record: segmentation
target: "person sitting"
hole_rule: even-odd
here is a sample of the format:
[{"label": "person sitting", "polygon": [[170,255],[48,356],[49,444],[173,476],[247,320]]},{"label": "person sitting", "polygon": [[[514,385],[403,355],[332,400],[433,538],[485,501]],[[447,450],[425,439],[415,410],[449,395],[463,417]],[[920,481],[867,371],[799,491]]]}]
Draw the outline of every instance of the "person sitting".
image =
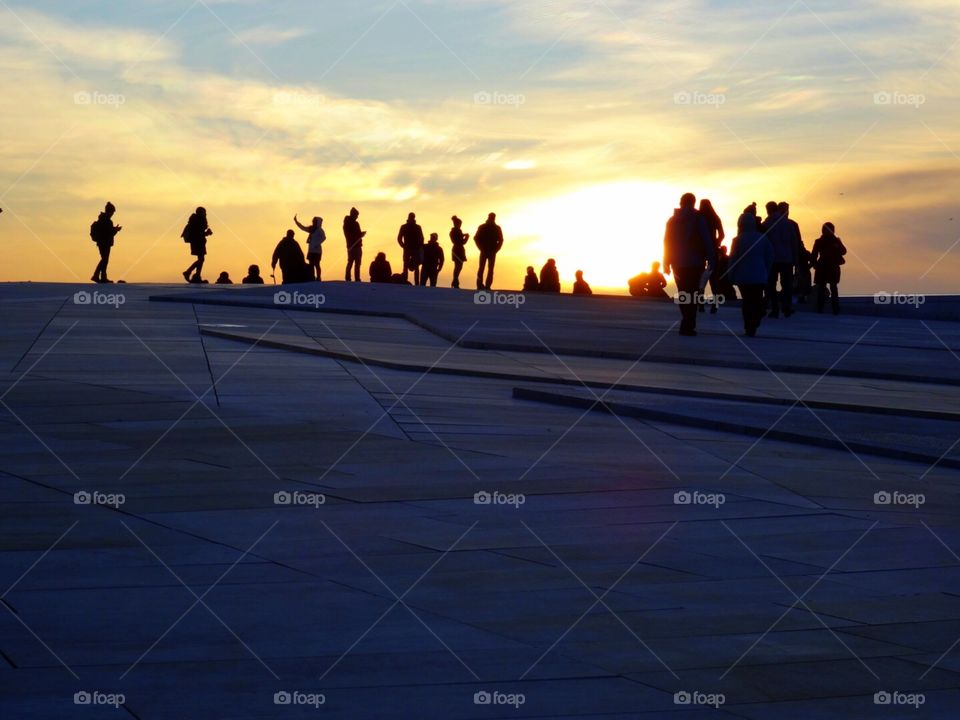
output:
[{"label": "person sitting", "polygon": [[288,230],[285,236],[278,244],[272,258],[271,267],[274,271],[279,262],[282,272],[283,284],[299,283],[306,282],[313,279],[312,269],[308,266],[302,249],[297,241],[293,230]]},{"label": "person sitting", "polygon": [[664,276],[660,271],[660,262],[652,262],[650,273],[642,273],[630,280],[629,285],[631,295],[635,297],[647,297],[668,298],[669,296],[666,291],[667,282]]},{"label": "person sitting", "polygon": [[392,284],[409,286],[413,286],[409,279],[409,276],[405,277],[402,273],[394,273],[391,277],[389,282]]},{"label": "person sitting", "polygon": [[541,292],[561,293],[561,288],[559,274],[555,259],[550,258],[540,271],[539,288]]},{"label": "person sitting", "polygon": [[264,284],[264,281],[260,274],[260,269],[258,265],[254,264],[249,266],[247,276],[242,279],[242,284],[247,285],[260,285]]},{"label": "person sitting", "polygon": [[393,274],[391,265],[388,260],[385,253],[379,252],[369,268],[370,281],[373,283],[390,283]]},{"label": "person sitting", "polygon": [[524,280],[523,291],[526,292],[535,292],[540,290],[539,280],[533,266],[527,266],[526,275]]},{"label": "person sitting", "polygon": [[577,270],[575,274],[576,278],[573,289],[573,295],[592,295],[593,293],[590,286],[583,278],[583,270]]},{"label": "person sitting", "polygon": [[229,276],[228,272],[225,271],[221,272],[216,281],[215,284],[220,285],[232,285],[233,283]]}]

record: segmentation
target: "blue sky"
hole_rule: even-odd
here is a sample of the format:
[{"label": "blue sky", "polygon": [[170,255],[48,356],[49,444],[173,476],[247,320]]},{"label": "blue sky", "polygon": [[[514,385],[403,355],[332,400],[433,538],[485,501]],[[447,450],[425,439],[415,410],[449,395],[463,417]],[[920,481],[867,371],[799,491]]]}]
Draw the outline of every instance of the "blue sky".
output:
[{"label": "blue sky", "polygon": [[[420,0],[361,2],[139,0],[135,2],[44,1],[27,3],[0,2],[0,89],[5,105],[0,122],[0,185],[7,278],[85,279],[90,249],[79,241],[98,205],[111,198],[127,217],[115,262],[130,281],[175,278],[183,249],[174,242],[192,205],[210,207],[222,255],[210,261],[237,273],[250,262],[264,261],[295,213],[324,215],[335,237],[345,210],[357,204],[370,231],[369,251],[395,251],[396,228],[411,209],[444,238],[454,211],[473,225],[496,208],[507,232],[506,266],[511,274],[556,255],[566,278],[581,266],[604,285],[617,285],[654,258],[671,197],[686,188],[713,196],[730,227],[747,202],[788,198],[810,241],[830,218],[857,255],[845,270],[852,290],[952,290],[959,269],[951,247],[960,235],[955,199],[960,138],[956,125],[960,6],[937,0],[897,2],[777,2]],[[571,215],[569,223],[553,222],[550,207]],[[339,265],[340,244],[329,248],[329,263]]]}]

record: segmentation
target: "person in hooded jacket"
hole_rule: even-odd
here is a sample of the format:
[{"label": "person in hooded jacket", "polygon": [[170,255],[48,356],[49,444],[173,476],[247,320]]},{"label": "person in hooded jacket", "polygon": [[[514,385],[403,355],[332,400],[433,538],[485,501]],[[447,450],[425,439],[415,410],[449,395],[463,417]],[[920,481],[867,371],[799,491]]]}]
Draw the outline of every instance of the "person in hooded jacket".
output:
[{"label": "person in hooded jacket", "polygon": [[817,296],[817,312],[822,313],[825,307],[827,286],[829,285],[833,315],[840,313],[838,286],[841,275],[841,267],[844,263],[847,250],[842,241],[835,233],[834,223],[828,222],[823,225],[821,237],[816,240],[813,246],[811,257],[812,264],[815,269],[815,281]]}]

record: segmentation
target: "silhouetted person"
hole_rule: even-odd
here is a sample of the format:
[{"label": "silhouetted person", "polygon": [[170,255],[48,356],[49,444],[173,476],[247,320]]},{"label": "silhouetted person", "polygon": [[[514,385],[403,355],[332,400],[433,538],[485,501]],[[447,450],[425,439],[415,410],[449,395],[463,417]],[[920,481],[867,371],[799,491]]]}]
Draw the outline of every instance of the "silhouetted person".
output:
[{"label": "silhouetted person", "polygon": [[711,309],[711,313],[716,313],[719,305],[736,299],[736,292],[728,274],[730,260],[727,251],[726,245],[720,245],[717,249],[716,266],[710,278],[710,284],[714,299]]},{"label": "silhouetted person", "polygon": [[[711,313],[717,313],[718,304],[724,300],[718,300],[722,294],[719,279],[719,254],[722,243],[725,238],[725,234],[722,222],[709,199],[701,199],[699,211],[705,221],[715,249],[715,253],[718,257],[718,263],[709,279],[710,288],[714,299],[711,308]],[[701,302],[699,306],[699,311],[704,312],[704,306],[705,298],[701,297]]]},{"label": "silhouetted person", "polygon": [[424,235],[422,228],[416,221],[416,213],[410,213],[406,223],[402,225],[398,233],[398,243],[403,249],[403,270],[404,278],[408,279],[410,271],[414,274],[414,285],[420,285],[421,267],[423,263]]},{"label": "silhouetted person", "polygon": [[539,280],[539,288],[541,292],[560,293],[561,289],[560,279],[555,259],[550,258],[546,263],[541,270]]},{"label": "silhouetted person", "polygon": [[680,335],[687,336],[696,336],[697,305],[703,288],[705,271],[712,271],[715,263],[715,248],[706,222],[696,208],[696,197],[688,192],[681,197],[679,208],[675,210],[673,217],[667,222],[664,240],[664,269],[668,274],[672,271],[679,293],[676,300],[681,310]]},{"label": "silhouetted person", "polygon": [[221,285],[230,285],[234,284],[230,278],[228,272],[224,271],[220,273],[220,274],[214,284]]},{"label": "silhouetted person", "polygon": [[573,288],[572,294],[577,295],[592,295],[593,293],[592,289],[588,283],[583,279],[583,270],[577,270],[575,274],[575,282]]},{"label": "silhouetted person", "polygon": [[846,249],[840,238],[836,236],[834,224],[829,222],[824,224],[822,234],[814,243],[812,253],[812,263],[815,270],[815,279],[817,294],[817,312],[822,313],[825,305],[827,285],[829,286],[833,315],[840,313],[839,302],[838,285],[840,281],[841,267],[845,262]]},{"label": "silhouetted person", "polygon": [[670,298],[665,289],[667,285],[667,281],[660,270],[661,266],[659,262],[652,262],[650,273],[642,273],[631,279],[628,283],[631,295],[635,297],[645,297]]},{"label": "silhouetted person", "polygon": [[205,208],[199,206],[189,219],[182,233],[183,241],[190,245],[190,252],[197,260],[182,273],[187,282],[196,283],[202,283],[202,269],[205,261],[207,237],[214,233],[209,227]]},{"label": "silhouetted person", "polygon": [[282,284],[286,284],[306,282],[312,278],[312,272],[307,264],[302,248],[297,241],[293,230],[288,230],[284,238],[279,242],[274,251],[271,263],[271,268],[274,272],[279,262],[282,274]]},{"label": "silhouetted person", "polygon": [[738,222],[738,236],[733,240],[727,276],[739,288],[742,300],[741,306],[745,332],[747,336],[754,338],[765,314],[764,292],[773,266],[774,253],[772,245],[766,235],[758,231],[756,227],[755,214],[744,212]]},{"label": "silhouetted person", "polygon": [[[798,261],[798,233],[791,225],[788,217],[781,209],[779,203],[771,202],[767,204],[767,216],[763,224],[763,229],[774,250],[774,265],[767,285],[767,301],[770,306],[770,318],[778,318],[782,309],[784,317],[788,318],[793,314],[792,301],[793,291],[792,287],[794,268]],[[780,293],[776,292],[778,279],[780,284]]]},{"label": "silhouetted person", "polygon": [[311,226],[305,226],[300,223],[295,214],[294,220],[296,225],[303,231],[309,234],[307,242],[308,250],[306,258],[311,271],[311,275],[315,280],[320,281],[321,277],[322,246],[326,239],[326,235],[323,226],[323,218],[319,217],[314,217]]},{"label": "silhouetted person", "polygon": [[385,253],[379,252],[369,268],[370,280],[373,283],[391,283],[393,274],[391,265]]},{"label": "silhouetted person", "polygon": [[452,288],[460,288],[460,275],[464,264],[467,260],[466,249],[466,245],[470,235],[462,232],[462,220],[456,216],[452,216],[453,227],[450,232],[450,237],[452,244],[451,259],[454,265]]},{"label": "silhouetted person", "polygon": [[247,276],[242,279],[242,284],[247,285],[263,285],[264,281],[260,273],[260,269],[258,265],[254,264],[249,266]]},{"label": "silhouetted person", "polygon": [[397,285],[411,286],[411,284],[408,277],[406,277],[402,274],[398,273],[394,273],[391,277],[390,282]]},{"label": "silhouetted person", "polygon": [[348,216],[344,218],[343,229],[346,242],[348,260],[346,268],[345,279],[348,283],[351,279],[351,268],[353,269],[354,281],[360,282],[360,276],[363,251],[362,245],[366,232],[362,231],[358,220],[360,212],[354,206]]},{"label": "silhouetted person", "polygon": [[107,272],[111,251],[115,241],[115,237],[123,228],[119,226],[114,226],[112,219],[117,209],[111,202],[107,202],[104,210],[99,215],[97,220],[91,225],[90,232],[91,238],[97,245],[100,256],[100,260],[91,279],[94,283],[111,283],[107,276]]},{"label": "silhouetted person", "polygon": [[424,246],[422,254],[423,258],[423,264],[420,284],[424,286],[428,284],[432,287],[436,287],[439,275],[445,263],[445,256],[443,248],[439,245],[437,232],[430,235],[430,241]]},{"label": "silhouetted person", "polygon": [[527,266],[526,275],[524,280],[523,289],[524,292],[534,292],[539,291],[540,287],[539,280],[535,270],[532,266]]},{"label": "silhouetted person", "polygon": [[[502,230],[496,223],[496,213],[490,213],[486,222],[479,227],[475,236],[475,242],[480,252],[479,264],[477,278],[477,290],[490,290],[492,286],[497,255],[502,248],[504,240]],[[484,272],[486,268],[486,277],[484,280]]]},{"label": "silhouetted person", "polygon": [[811,270],[811,253],[806,247],[801,238],[798,250],[798,264],[795,270],[794,281],[794,289],[798,302],[802,304],[806,304],[813,289],[812,275]]}]

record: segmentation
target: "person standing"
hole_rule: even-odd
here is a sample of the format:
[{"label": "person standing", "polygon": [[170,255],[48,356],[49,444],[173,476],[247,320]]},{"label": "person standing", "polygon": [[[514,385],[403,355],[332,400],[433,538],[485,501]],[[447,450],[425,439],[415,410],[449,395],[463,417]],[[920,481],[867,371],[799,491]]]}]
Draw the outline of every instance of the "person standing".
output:
[{"label": "person standing", "polygon": [[665,229],[663,268],[666,273],[673,273],[678,291],[677,302],[681,313],[680,336],[696,336],[697,308],[702,287],[702,280],[706,271],[712,272],[715,262],[714,244],[706,222],[696,208],[696,198],[691,192],[681,196],[680,206],[668,222]]},{"label": "person standing", "polygon": [[[766,207],[768,215],[763,224],[763,230],[770,241],[774,251],[774,265],[768,282],[767,291],[768,302],[770,309],[769,317],[777,319],[782,311],[784,317],[788,318],[793,314],[792,301],[794,268],[798,262],[797,235],[780,206],[774,202],[769,202]],[[777,291],[778,278],[780,286],[779,295]]]},{"label": "person standing", "polygon": [[423,264],[420,284],[424,286],[428,284],[432,287],[436,287],[440,273],[445,263],[445,256],[443,248],[439,245],[437,232],[430,235],[430,240],[423,249]]},{"label": "person standing", "polygon": [[[480,252],[479,266],[477,277],[477,290],[488,290],[492,288],[497,255],[502,248],[504,240],[502,230],[496,223],[496,213],[490,213],[486,222],[480,226],[475,236],[475,242]],[[486,268],[486,277],[484,280],[484,272]]]},{"label": "person standing", "polygon": [[183,241],[190,245],[190,252],[197,260],[182,273],[188,283],[202,283],[202,270],[205,258],[207,238],[214,233],[209,227],[207,217],[207,211],[202,207],[198,207],[189,219],[182,233]]},{"label": "person standing", "polygon": [[414,273],[414,285],[421,285],[421,266],[423,265],[424,235],[422,228],[416,221],[416,214],[411,212],[408,216],[407,222],[401,226],[398,235],[398,243],[403,250],[403,280],[408,281],[410,271]]},{"label": "person standing", "polygon": [[300,223],[295,214],[294,220],[296,225],[303,231],[309,233],[307,242],[308,252],[306,257],[312,274],[317,282],[321,281],[321,272],[322,246],[326,239],[326,235],[323,226],[323,218],[319,217],[314,217],[311,226],[305,226]]},{"label": "person standing", "polygon": [[[720,304],[725,301],[721,279],[721,274],[727,271],[720,267],[720,249],[725,238],[725,234],[722,222],[709,199],[701,199],[699,211],[707,224],[707,228],[714,246],[714,251],[718,258],[718,262],[710,276],[709,283],[713,297],[713,301],[711,305],[711,314],[716,313]],[[701,301],[698,308],[700,312],[704,312],[705,298],[701,297]]]},{"label": "person standing", "polygon": [[745,334],[749,337],[755,336],[765,314],[764,293],[773,267],[774,257],[773,249],[768,237],[756,229],[755,214],[743,213],[738,222],[738,236],[733,240],[727,275],[732,283],[736,284],[740,291],[742,300],[741,305]]},{"label": "person standing", "polygon": [[358,220],[360,213],[354,206],[343,222],[343,230],[346,242],[348,260],[345,275],[345,279],[348,283],[351,279],[351,269],[353,269],[354,281],[358,282],[362,281],[360,276],[363,251],[362,245],[366,232],[362,231]]},{"label": "person standing", "polygon": [[832,310],[835,316],[840,312],[839,303],[838,286],[841,274],[841,267],[845,262],[846,249],[840,238],[836,236],[834,223],[827,222],[823,225],[821,237],[816,240],[813,246],[811,259],[815,272],[815,280],[817,296],[817,312],[822,313],[825,305],[827,285],[830,289]]},{"label": "person standing", "polygon": [[111,283],[107,276],[107,272],[111,251],[115,241],[115,237],[123,228],[119,226],[114,226],[112,219],[117,209],[111,202],[107,202],[104,211],[100,213],[98,218],[91,226],[90,232],[91,238],[98,248],[100,256],[100,261],[96,267],[91,280],[96,283]]},{"label": "person standing", "polygon": [[454,265],[452,287],[458,289],[460,286],[460,275],[464,264],[467,260],[466,249],[466,244],[469,239],[470,235],[462,232],[462,220],[456,216],[452,216],[453,227],[449,233],[452,244],[451,258]]}]

